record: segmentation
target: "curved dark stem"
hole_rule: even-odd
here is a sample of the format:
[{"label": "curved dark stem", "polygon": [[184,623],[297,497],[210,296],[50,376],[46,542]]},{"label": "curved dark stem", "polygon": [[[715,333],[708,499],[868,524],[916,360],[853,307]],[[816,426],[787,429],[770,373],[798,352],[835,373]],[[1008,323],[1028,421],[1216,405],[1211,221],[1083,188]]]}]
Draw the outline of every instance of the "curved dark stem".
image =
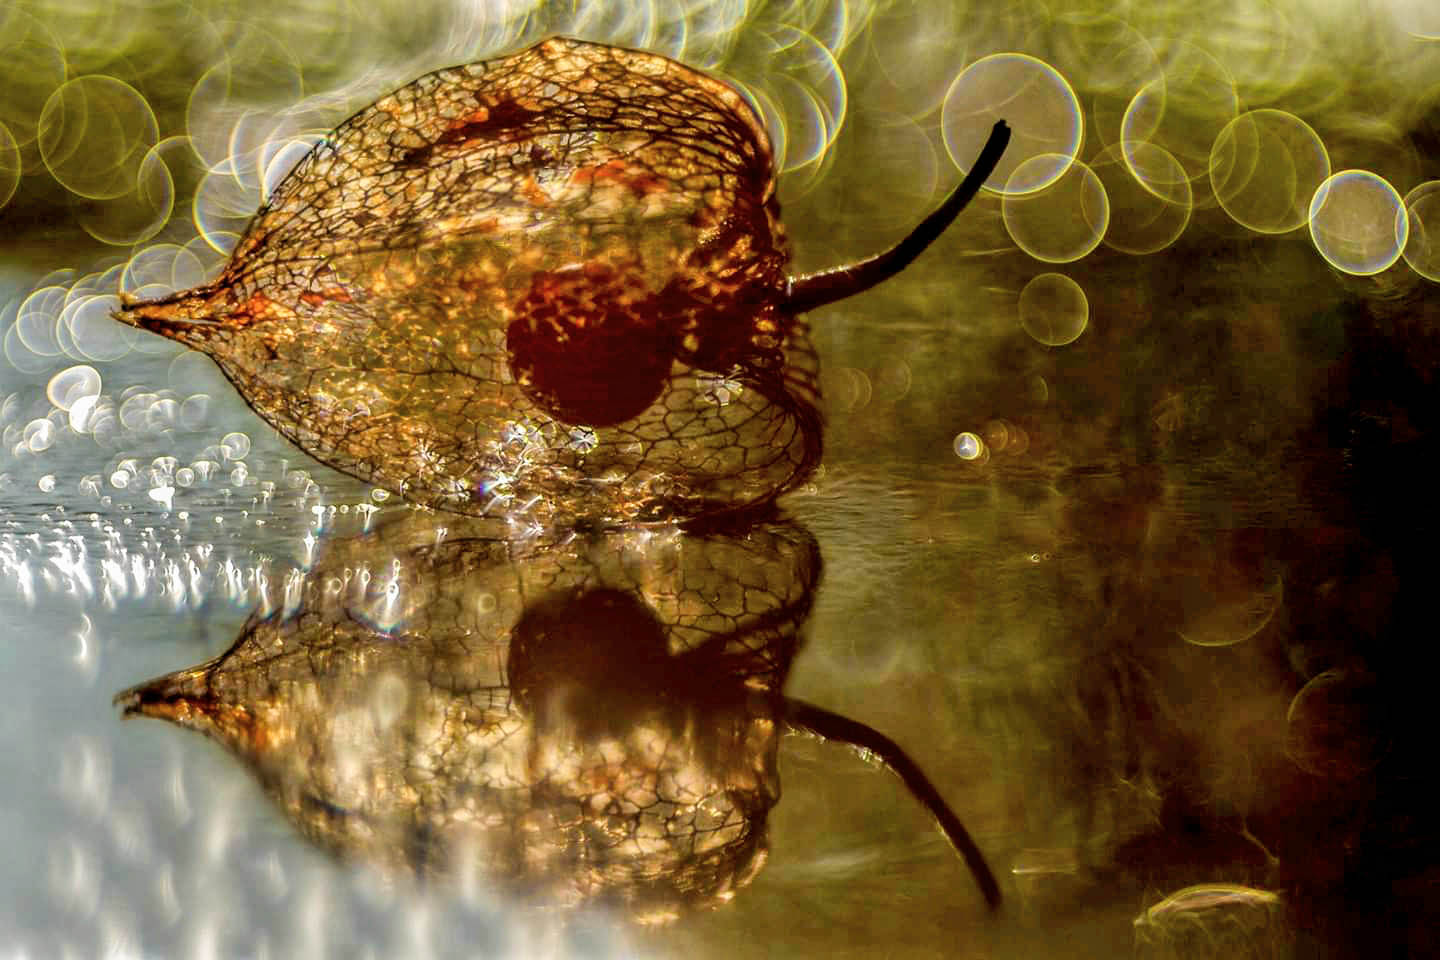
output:
[{"label": "curved dark stem", "polygon": [[801,313],[864,291],[882,282],[905,268],[942,233],[966,206],[993,172],[1009,142],[1011,130],[1003,120],[997,122],[973,167],[960,184],[940,206],[892,248],[858,263],[789,279],[786,306],[792,313]]},{"label": "curved dark stem", "polygon": [[865,752],[896,774],[935,820],[941,831],[968,865],[990,909],[998,909],[1002,898],[998,884],[983,855],[958,818],[926,775],[894,741],[866,725],[802,701],[786,698],[786,722],[795,731],[814,735],[828,741],[846,743]]}]

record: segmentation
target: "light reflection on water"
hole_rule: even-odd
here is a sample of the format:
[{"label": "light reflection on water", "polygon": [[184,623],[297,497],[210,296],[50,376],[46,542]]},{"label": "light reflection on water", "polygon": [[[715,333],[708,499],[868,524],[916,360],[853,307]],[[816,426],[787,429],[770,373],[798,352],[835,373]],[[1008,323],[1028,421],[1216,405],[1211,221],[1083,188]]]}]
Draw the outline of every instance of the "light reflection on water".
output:
[{"label": "light reflection on water", "polygon": [[[913,176],[945,155],[941,102],[962,65],[1011,49],[1050,59],[1079,93],[1086,128],[1080,154],[1111,193],[1108,241],[1064,270],[1081,287],[1088,314],[1076,338],[1026,333],[1022,291],[1050,269],[1014,248],[997,197],[982,198],[938,247],[890,285],[813,318],[830,410],[825,467],[786,507],[819,540],[826,570],[786,692],[863,719],[907,747],[962,815],[1003,881],[1006,908],[988,919],[962,864],[896,784],[844,749],[792,737],[778,747],[784,794],[770,816],[770,859],[729,905],[639,931],[598,912],[560,921],[510,910],[486,888],[401,888],[362,866],[342,868],[302,841],[243,768],[211,746],[160,724],[118,723],[113,692],[223,652],[251,615],[300,610],[306,571],[328,547],[406,509],[306,459],[249,412],[215,370],[158,342],[130,341],[87,320],[118,264],[81,235],[98,211],[87,207],[65,245],[30,234],[7,252],[0,423],[0,677],[9,787],[0,792],[6,850],[0,945],[25,955],[324,956],[572,956],[951,955],[1350,956],[1368,942],[1423,954],[1433,840],[1408,780],[1416,763],[1406,630],[1428,580],[1434,288],[1404,260],[1372,278],[1335,273],[1304,230],[1261,237],[1225,208],[1250,199],[1227,166],[1218,197],[1176,101],[1218,129],[1240,111],[1274,104],[1315,129],[1335,170],[1369,169],[1403,196],[1422,182],[1435,48],[1385,33],[1416,19],[1398,6],[1367,31],[1295,4],[1265,4],[1215,23],[1173,5],[1131,11],[1128,25],[1081,8],[966,11],[951,50],[903,11],[812,4],[746,48],[747,25],[717,9],[689,21],[588,18],[591,28],[730,71],[791,127],[785,220],[802,268],[845,261],[900,233],[915,205]],[[132,262],[124,289],[196,283],[263,193],[267,158],[421,70],[517,45],[522,21],[453,16],[408,35],[369,24],[294,52],[313,25],[281,23],[247,53],[274,75],[275,117],[315,86],[341,92],[275,122],[282,137],[253,151],[254,115],[222,96],[191,132],[208,163],[244,147],[244,162],[203,178],[198,238],[187,212],[153,239],[171,245]],[[33,80],[67,43],[78,74],[121,69],[40,3],[36,15],[0,13],[8,60]],[[40,163],[39,100],[20,85],[0,118],[0,198],[11,162]],[[30,166],[0,214],[15,231],[70,202]],[[767,91],[763,55],[785,33],[832,46]],[[1222,98],[1191,82],[1167,106],[1152,72],[1197,49]],[[1360,275],[1405,245],[1390,224],[1349,224],[1380,251],[1352,257]],[[910,106],[888,151],[852,126]],[[1123,140],[1137,92],[1161,139]],[[411,64],[367,45],[390,36],[432,52]],[[1282,155],[1248,157],[1226,156],[1286,183]],[[226,40],[193,24],[198,58]],[[382,603],[370,615],[384,629],[400,616]],[[356,77],[346,65],[379,63],[384,74]]]}]

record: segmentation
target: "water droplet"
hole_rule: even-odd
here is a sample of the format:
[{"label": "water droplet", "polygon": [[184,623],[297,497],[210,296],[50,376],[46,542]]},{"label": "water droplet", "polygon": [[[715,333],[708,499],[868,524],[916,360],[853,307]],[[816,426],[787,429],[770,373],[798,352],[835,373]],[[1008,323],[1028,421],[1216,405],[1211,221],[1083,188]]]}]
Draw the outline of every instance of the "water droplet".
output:
[{"label": "water droplet", "polygon": [[962,459],[972,461],[980,457],[984,449],[982,439],[972,432],[962,432],[955,437],[953,447],[955,454]]},{"label": "water droplet", "polygon": [[148,495],[150,499],[163,505],[167,511],[173,509],[173,499],[175,491],[175,486],[166,485],[154,488],[148,491]]},{"label": "water droplet", "polygon": [[74,403],[82,398],[98,396],[101,388],[101,377],[93,367],[86,365],[76,365],[68,368],[54,375],[47,384],[46,393],[51,403],[62,410],[69,411]]},{"label": "water droplet", "polygon": [[1398,260],[1408,241],[1409,221],[1402,198],[1387,181],[1373,173],[1361,170],[1344,170],[1330,177],[1316,190],[1309,207],[1310,234],[1317,250],[1335,268],[1349,274],[1367,276],[1382,272]]},{"label": "water droplet", "polygon": [[251,448],[250,438],[243,432],[232,432],[223,437],[221,443],[221,451],[225,458],[231,460],[243,460],[248,454]]},{"label": "water droplet", "polygon": [[24,429],[21,439],[31,452],[38,453],[47,449],[53,444],[55,436],[55,427],[54,422],[46,418],[38,418],[31,421]]}]

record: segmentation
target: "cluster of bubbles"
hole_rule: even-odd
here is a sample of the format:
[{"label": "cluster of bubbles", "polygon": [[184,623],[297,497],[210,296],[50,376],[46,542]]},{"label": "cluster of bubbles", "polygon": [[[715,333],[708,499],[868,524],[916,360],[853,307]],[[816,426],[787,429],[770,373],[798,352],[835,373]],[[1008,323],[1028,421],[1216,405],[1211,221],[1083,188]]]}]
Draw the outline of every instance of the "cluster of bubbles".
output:
[{"label": "cluster of bubbles", "polygon": [[[427,29],[428,42],[414,59],[399,59],[385,41],[395,41],[394,9],[379,4],[367,12],[346,5],[342,17],[270,3],[271,13],[238,23],[218,4],[177,4],[135,15],[98,50],[82,28],[88,16],[115,27],[114,2],[95,2],[87,12],[72,3],[0,10],[0,78],[8,94],[0,108],[0,210],[24,189],[43,193],[41,179],[62,188],[75,225],[101,243],[124,247],[196,232],[223,253],[271,188],[321,136],[344,117],[429,68],[483,58],[559,33],[656,51],[728,75],[744,89],[775,135],[775,158],[785,172],[816,166],[834,144],[846,114],[846,83],[837,58],[858,32],[843,3],[826,9],[803,3],[774,5],[754,24],[745,5],[628,3],[623,10],[596,5],[565,8],[527,2],[439,7],[411,27]],[[127,56],[145,41],[164,35],[168,56]]]},{"label": "cluster of bubbles", "polygon": [[952,441],[953,453],[962,460],[981,465],[988,463],[994,453],[1003,453],[1010,456],[1021,456],[1029,450],[1030,442],[1028,434],[1020,425],[1005,419],[996,419],[988,422],[979,433],[967,431],[957,434]]},{"label": "cluster of bubbles", "polygon": [[[305,469],[292,469],[287,459],[255,449],[245,431],[219,431],[211,424],[213,402],[209,393],[133,385],[114,393],[106,391],[99,369],[80,363],[56,372],[44,385],[9,392],[0,401],[0,492],[8,505],[0,530],[0,582],[28,606],[42,593],[74,597],[112,611],[122,600],[158,602],[178,611],[221,599],[244,607],[274,608],[296,583],[269,575],[272,557],[287,557],[303,569],[312,561],[320,532],[338,524],[365,530],[390,496],[384,491],[331,482],[326,489]],[[184,384],[196,359],[183,354],[171,362],[170,382]]]},{"label": "cluster of bubbles", "polygon": [[[516,3],[438,10],[429,46],[418,60],[397,60],[392,52],[367,49],[395,27],[364,22],[365,13],[347,8],[342,31],[325,19],[323,44],[303,42],[320,30],[317,11],[274,10],[274,15],[236,24],[198,4],[183,4],[163,17],[167,43],[187,52],[181,59],[125,57],[125,41],[143,42],[136,26],[115,34],[103,53],[91,47],[73,5],[0,10],[0,80],[8,91],[0,110],[0,210],[31,195],[53,207],[57,185],[73,226],[101,245],[126,249],[89,272],[58,270],[16,295],[0,292],[0,335],[8,364],[24,374],[44,375],[66,361],[113,362],[133,352],[169,354],[175,346],[115,324],[111,316],[123,296],[156,297],[215,277],[248,221],[297,162],[341,119],[429,68],[493,55],[559,32],[657,51],[724,74],[741,87],[772,132],[778,169],[814,181],[846,118],[846,82],[837,60],[859,26],[839,6],[826,11],[809,4],[778,5],[744,33],[745,5],[731,9],[629,4],[624,13],[591,6],[566,10]],[[109,24],[116,13],[97,1],[90,15]],[[382,21],[389,15],[382,5],[368,15]],[[315,50],[328,51],[330,59],[316,63]]]},{"label": "cluster of bubbles", "polygon": [[[1000,197],[1003,224],[1015,246],[1044,264],[1074,263],[1102,246],[1135,255],[1159,252],[1176,243],[1196,211],[1219,206],[1237,223],[1259,233],[1287,233],[1308,226],[1315,247],[1334,268],[1357,276],[1382,272],[1401,259],[1427,280],[1440,277],[1440,246],[1429,237],[1440,210],[1440,181],[1420,182],[1404,196],[1373,171],[1334,170],[1321,136],[1298,115],[1270,107],[1245,111],[1236,74],[1246,43],[1221,31],[1215,54],[1184,36],[1156,40],[1159,25],[1081,10],[1051,16],[1029,8],[965,18],[939,11],[930,25],[896,8],[794,2],[767,6],[759,17],[744,4],[549,5],[520,2],[436,9],[421,62],[368,46],[395,28],[383,5],[369,15],[349,9],[340,28],[324,17],[324,44],[305,43],[322,31],[322,11],[275,11],[238,24],[196,3],[165,11],[166,36],[186,57],[124,57],[148,23],[123,26],[114,5],[8,8],[0,17],[0,73],[8,92],[0,111],[0,208],[42,178],[64,189],[75,225],[101,244],[130,248],[121,266],[67,282],[50,279],[0,313],[8,361],[28,373],[63,355],[93,361],[117,359],[145,341],[107,319],[120,293],[151,297],[212,277],[270,191],[338,120],[431,65],[481,58],[558,32],[654,50],[725,75],[743,89],[772,132],[775,161],[793,198],[830,167],[849,112],[846,69],[882,107],[896,107],[875,137],[851,130],[854,148],[923,158],[912,184],[916,204],[928,203],[943,175],[925,145],[936,113],[945,151],[962,170],[974,159],[992,123],[1003,115],[1015,132],[1009,150],[985,186]],[[1408,37],[1430,38],[1434,31],[1423,13],[1396,8],[1393,30]],[[922,72],[966,58],[971,60],[942,93]],[[1274,99],[1275,77],[1246,76],[1253,97]],[[879,52],[896,36],[915,49],[913,63]],[[118,30],[100,51],[91,30]],[[1294,25],[1262,23],[1255,32],[1273,34]],[[985,52],[1007,42],[1026,52]]]},{"label": "cluster of bubbles", "polygon": [[[1074,263],[1104,245],[1123,254],[1146,255],[1167,249],[1181,237],[1195,212],[1218,207],[1238,225],[1260,234],[1285,234],[1307,228],[1315,249],[1337,271],[1358,276],[1378,275],[1403,259],[1416,274],[1434,281],[1440,274],[1440,246],[1430,239],[1440,216],[1440,181],[1419,182],[1405,196],[1376,172],[1358,169],[1334,171],[1325,143],[1313,127],[1294,113],[1271,107],[1246,110],[1231,70],[1198,43],[1149,39],[1120,19],[1052,21],[1032,37],[1032,48],[1046,51],[1053,62],[1022,52],[995,53],[977,59],[955,76],[944,99],[941,126],[951,160],[964,171],[993,121],[1004,117],[1015,131],[1009,150],[984,187],[999,198],[1003,224],[1017,248],[1047,264]],[[1020,325],[1039,343],[1055,346],[1074,341],[1088,317],[1085,295],[1071,279],[1049,272],[1036,277],[1020,294]],[[1067,66],[1096,110],[1086,121],[1080,94],[1056,63]],[[1129,94],[1122,110],[1114,104]]]},{"label": "cluster of bubbles", "polygon": [[[92,609],[113,611],[123,602],[157,603],[172,611],[193,610],[219,601],[264,612],[295,609],[302,573],[313,562],[321,534],[334,529],[355,535],[368,529],[380,506],[367,501],[326,504],[303,471],[292,471],[283,491],[270,481],[260,481],[255,495],[241,499],[235,479],[246,480],[244,463],[234,464],[227,479],[213,461],[200,460],[181,466],[175,458],[161,456],[145,464],[135,458],[122,459],[108,478],[95,473],[79,479],[80,495],[40,508],[34,517],[9,517],[0,527],[0,581],[6,593],[32,607],[42,595],[73,598]],[[131,487],[162,508],[146,512],[119,498]],[[253,550],[255,527],[266,528],[275,551]],[[56,492],[55,476],[46,474],[37,484],[43,493]],[[177,495],[193,501],[189,509],[171,506]],[[276,571],[276,555],[285,558],[284,569]]]},{"label": "cluster of bubbles", "polygon": [[[941,105],[940,130],[951,163],[966,171],[993,122],[1005,118],[1014,132],[1008,151],[984,186],[1014,247],[1045,265],[1072,264],[1103,248],[1138,257],[1174,248],[1198,215],[1209,214],[1207,229],[1214,229],[1216,213],[1255,235],[1303,235],[1328,265],[1340,273],[1366,278],[1405,266],[1418,277],[1440,282],[1440,180],[1421,181],[1418,163],[1392,162],[1392,153],[1404,153],[1405,96],[1389,112],[1377,109],[1360,136],[1356,121],[1340,109],[1347,97],[1339,90],[1318,102],[1299,80],[1317,68],[1299,56],[1290,83],[1263,71],[1266,44],[1302,46],[1306,31],[1289,22],[1259,25],[1248,45],[1222,29],[1207,31],[1204,42],[1192,34],[1148,32],[1137,10],[1137,23],[1109,14],[1020,15],[1005,39],[1018,40],[1013,51],[981,55],[953,77]],[[1074,276],[1042,271],[1022,286],[1015,308],[1020,328],[1036,343],[1056,348],[1076,341],[1090,324],[1089,298]],[[1417,10],[1396,10],[1394,22],[1379,24],[1391,47],[1426,63],[1416,40],[1436,39]],[[1335,169],[1324,137],[1296,112],[1281,108],[1288,100],[1317,121],[1332,120],[1334,139],[1345,157],[1384,164],[1394,182],[1373,169]],[[961,460],[985,462],[986,444],[977,433],[957,434],[953,451]]]},{"label": "cluster of bubbles", "polygon": [[162,527],[108,521],[99,513],[74,513],[57,507],[26,534],[0,529],[0,579],[25,605],[35,605],[38,593],[68,595],[95,609],[115,610],[121,602],[158,602],[173,612],[198,608],[204,603],[224,600],[246,609],[257,608],[268,613],[293,593],[298,604],[299,574],[273,576],[270,563],[259,558],[241,564],[210,541],[177,545]]}]

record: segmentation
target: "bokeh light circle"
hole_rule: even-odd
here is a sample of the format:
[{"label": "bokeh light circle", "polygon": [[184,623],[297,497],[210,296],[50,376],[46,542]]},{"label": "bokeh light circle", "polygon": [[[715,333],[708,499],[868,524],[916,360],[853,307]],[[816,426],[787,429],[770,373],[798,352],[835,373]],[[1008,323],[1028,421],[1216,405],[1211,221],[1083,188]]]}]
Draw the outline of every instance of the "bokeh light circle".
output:
[{"label": "bokeh light circle", "polygon": [[1088,299],[1079,284],[1068,276],[1052,272],[1038,275],[1030,280],[1021,291],[1018,310],[1021,327],[1036,341],[1047,346],[1065,346],[1079,338],[1088,325]]},{"label": "bokeh light circle", "polygon": [[22,169],[22,162],[17,141],[5,124],[0,121],[0,209],[7,204],[17,189]]},{"label": "bokeh light circle", "polygon": [[62,350],[56,330],[60,312],[63,307],[67,291],[65,287],[50,285],[41,287],[33,292],[21,303],[13,329],[24,347],[37,356],[46,357],[60,356]]},{"label": "bokeh light circle", "polygon": [[985,452],[985,446],[980,437],[974,433],[966,431],[959,434],[953,439],[952,448],[956,456],[963,460],[972,461],[979,459]]},{"label": "bokeh light circle", "polygon": [[[968,26],[966,21],[969,11],[956,4],[894,4],[884,7],[877,6],[856,17],[857,9],[849,7],[850,16],[864,25],[855,45],[846,54],[860,59],[850,75],[857,88],[857,102],[864,102],[874,111],[912,118],[926,118],[941,108],[946,88],[933,80],[967,59],[964,50]],[[845,10],[845,4],[835,4],[836,9]]]},{"label": "bokeh light circle", "polygon": [[311,153],[317,144],[324,140],[319,134],[291,139],[265,149],[266,158],[263,169],[261,186],[263,203],[269,201],[274,191],[304,158]]},{"label": "bokeh light circle", "polygon": [[930,134],[919,124],[907,118],[865,112],[847,127],[844,143],[846,163],[836,169],[843,171],[839,182],[850,202],[861,205],[857,211],[873,231],[905,230],[928,214],[940,189],[941,172],[949,170]]},{"label": "bokeh light circle", "polygon": [[157,118],[142,95],[127,83],[111,76],[92,75],[75,78],[56,89],[47,100],[38,124],[38,145],[44,164],[60,184],[81,198],[106,199],[122,196],[136,189],[138,175],[148,152],[159,142]]},{"label": "bokeh light circle", "polygon": [[35,144],[38,121],[48,98],[66,80],[67,66],[63,48],[48,26],[13,3],[0,4],[0,105],[0,124],[6,127],[14,140],[24,168],[39,164],[39,154]]},{"label": "bokeh light circle", "polygon": [[825,126],[825,151],[831,147],[844,124],[848,108],[848,92],[843,70],[834,53],[822,42],[805,31],[791,26],[781,26],[774,30],[771,38],[775,49],[767,59],[770,70],[784,73],[803,85],[812,95],[821,110]]},{"label": "bokeh light circle", "polygon": [[1387,737],[1382,734],[1379,722],[1385,708],[1383,697],[1374,680],[1363,674],[1337,668],[1324,671],[1311,679],[1293,698],[1287,712],[1284,739],[1284,753],[1300,768],[1315,776],[1347,780],[1371,770],[1380,760],[1388,748]]},{"label": "bokeh light circle", "polygon": [[1127,107],[1121,123],[1121,145],[1133,175],[1162,197],[1172,197],[1178,183],[1157,179],[1158,172],[1131,158],[1139,143],[1149,143],[1164,149],[1179,162],[1192,186],[1194,205],[1202,208],[1214,205],[1208,179],[1211,150],[1221,131],[1239,114],[1239,100],[1233,79],[1222,64],[1205,51],[1182,40],[1169,45],[1160,59],[1164,75],[1140,88]]},{"label": "bokeh light circle", "polygon": [[1219,204],[1237,223],[1259,233],[1278,234],[1298,229],[1307,222],[1310,198],[1331,173],[1330,159],[1318,134],[1307,123],[1290,113],[1274,109],[1262,109],[1241,114],[1224,127],[1214,142],[1209,159],[1210,185]]},{"label": "bokeh light circle", "polygon": [[225,37],[225,57],[208,69],[192,87],[187,104],[185,131],[194,150],[206,167],[227,166],[237,178],[252,180],[246,185],[258,189],[258,182],[248,172],[244,157],[235,157],[233,138],[244,115],[259,110],[271,115],[287,108],[304,97],[301,62],[266,22],[221,22],[215,24]]},{"label": "bokeh light circle", "polygon": [[[1018,246],[1035,259],[1051,263],[1069,263],[1084,257],[1099,245],[1109,223],[1109,204],[1103,184],[1086,164],[1075,160],[1048,186],[1036,193],[1006,188],[1002,202],[1002,214],[1007,231]],[[1029,183],[1054,166],[1055,155],[1041,154],[1022,162],[1013,172],[1011,182]]]},{"label": "bokeh light circle", "polygon": [[[1080,151],[1083,128],[1081,107],[1072,87],[1058,71],[1040,59],[1021,53],[998,53],[976,60],[956,76],[946,95],[942,111],[942,130],[947,151],[958,168],[967,172],[980,153],[996,121],[1004,119],[1012,130],[1010,143],[992,175],[983,183],[986,188],[1003,194],[1032,193],[1053,183],[1065,173]],[[1027,171],[1019,178],[1014,173],[1023,165]],[[1047,158],[1041,163],[1029,162],[1041,156]]]},{"label": "bokeh light circle", "polygon": [[116,322],[114,318],[120,307],[120,299],[114,295],[98,295],[84,298],[65,311],[64,320],[73,338],[76,350],[84,357],[96,361],[111,361],[119,359],[130,352],[139,334],[135,328]]},{"label": "bokeh light circle", "polygon": [[1404,202],[1408,223],[1408,236],[1402,254],[1407,264],[1419,275],[1429,280],[1440,282],[1440,180],[1432,180],[1417,186],[1405,196]]},{"label": "bokeh light circle", "polygon": [[1369,171],[1353,169],[1333,174],[1317,188],[1309,207],[1310,234],[1316,248],[1334,268],[1353,275],[1366,276],[1383,272],[1399,259],[1408,239],[1408,221],[1405,205],[1397,191],[1384,179]]},{"label": "bokeh light circle", "polygon": [[249,190],[224,165],[211,169],[200,182],[192,201],[192,214],[198,232],[215,252],[228,255],[260,205],[259,189]]},{"label": "bokeh light circle", "polygon": [[208,281],[218,276],[226,261],[226,255],[216,251],[203,236],[196,236],[187,241],[176,256],[173,266],[171,283],[175,290],[184,290]]},{"label": "bokeh light circle", "polygon": [[0,346],[6,360],[14,369],[26,374],[39,374],[51,368],[50,358],[38,355],[29,350],[20,338],[18,328],[12,325],[5,332],[3,342]]},{"label": "bokeh light circle", "polygon": [[33,454],[43,452],[53,445],[56,434],[56,430],[54,422],[47,418],[36,418],[29,422],[22,431],[22,441]]},{"label": "bokeh light circle", "polygon": [[177,245],[168,243],[159,243],[146,246],[136,251],[124,266],[120,278],[119,288],[121,292],[136,296],[142,296],[141,291],[148,287],[160,287],[159,294],[173,292],[171,281],[175,258],[184,249]]},{"label": "bokeh light circle", "polygon": [[94,367],[87,365],[77,365],[65,369],[54,375],[47,384],[46,393],[51,403],[61,410],[69,411],[75,403],[83,398],[99,396],[101,388],[101,377]]},{"label": "bokeh light circle", "polygon": [[1026,45],[1047,50],[1051,63],[1087,94],[1123,94],[1127,103],[1135,91],[1161,74],[1154,48],[1139,31],[1122,17],[1106,13],[1095,16],[1055,16]]},{"label": "bokeh light circle", "polygon": [[134,189],[124,195],[104,201],[82,201],[76,205],[76,219],[87,233],[101,242],[119,246],[129,246],[146,241],[157,234],[169,220],[174,209],[175,185],[171,174],[156,148],[151,148],[141,162]]},{"label": "bokeh light circle", "polygon": [[81,396],[74,400],[69,409],[69,424],[72,430],[79,434],[89,433],[102,397],[98,393]]},{"label": "bokeh light circle", "polygon": [[789,169],[788,133],[784,113],[773,97],[763,88],[745,82],[734,76],[727,76],[727,80],[741,95],[758,118],[770,142],[772,163],[777,171],[783,172]]},{"label": "bokeh light circle", "polygon": [[221,441],[221,452],[226,459],[236,461],[244,459],[249,453],[251,448],[251,440],[247,434],[237,431],[226,434]]},{"label": "bokeh light circle", "polygon": [[828,147],[825,113],[813,90],[796,78],[781,74],[773,77],[767,85],[778,116],[777,126],[785,131],[784,141],[786,148],[781,172],[792,172],[819,160]]},{"label": "bokeh light circle", "polygon": [[738,61],[728,65],[732,79],[761,116],[772,139],[772,154],[777,170],[788,174],[805,168],[817,171],[836,141],[848,111],[848,95],[843,71],[833,52],[813,36],[793,26],[779,26],[764,36],[764,42]]},{"label": "bokeh light circle", "polygon": [[[1193,194],[1182,167],[1168,151],[1149,143],[1131,144],[1128,161],[1119,143],[1107,147],[1091,161],[1090,167],[1105,189],[1110,208],[1110,222],[1101,242],[1109,248],[1134,255],[1152,254],[1168,248],[1184,233],[1193,212]],[[1157,192],[1149,184],[1165,184],[1165,194]],[[1137,178],[1132,169],[1141,170],[1141,177]]]}]

